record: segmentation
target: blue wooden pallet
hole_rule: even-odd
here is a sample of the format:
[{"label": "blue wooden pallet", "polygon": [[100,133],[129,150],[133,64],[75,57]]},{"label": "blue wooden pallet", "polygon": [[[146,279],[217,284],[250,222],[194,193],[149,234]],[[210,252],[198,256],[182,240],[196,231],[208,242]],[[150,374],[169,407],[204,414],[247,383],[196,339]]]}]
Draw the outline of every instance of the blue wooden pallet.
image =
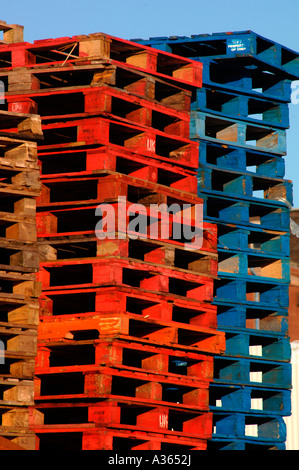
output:
[{"label": "blue wooden pallet", "polygon": [[233,450],[236,451],[259,451],[278,450],[282,451],[286,449],[285,443],[266,441],[261,442],[259,441],[253,442],[249,440],[245,439],[225,439],[221,438],[213,437],[213,439],[208,441],[207,446],[207,451]]},{"label": "blue wooden pallet", "polygon": [[257,62],[273,67],[277,72],[295,79],[299,77],[299,54],[296,52],[274,41],[264,37],[250,30],[245,31],[227,32],[208,34],[199,34],[188,37],[184,36],[158,37],[151,37],[147,40],[139,39],[131,39],[134,41],[185,57],[209,57],[214,59],[229,60],[233,58],[242,61],[247,58],[253,59]]},{"label": "blue wooden pallet", "polygon": [[231,303],[233,300],[235,304],[240,304],[250,306],[259,305],[268,308],[285,308],[289,306],[288,283],[268,282],[261,279],[247,280],[240,278],[234,278],[231,276],[222,274],[221,278],[215,281],[215,293],[213,303],[217,304],[219,301]]},{"label": "blue wooden pallet", "polygon": [[262,334],[266,332],[280,333],[286,335],[288,331],[288,311],[287,307],[274,307],[262,305],[258,303],[255,305],[244,302],[238,304],[233,301],[234,299],[229,300],[226,302],[218,299],[213,302],[217,305],[217,324],[219,329],[227,331],[231,328],[238,328],[239,331],[249,331],[253,330]]},{"label": "blue wooden pallet", "polygon": [[191,111],[190,134],[190,138],[194,140],[201,139],[228,145],[235,145],[250,150],[260,151],[282,156],[286,154],[286,130],[258,124],[251,124],[235,119],[224,118],[211,113],[206,113],[199,111]]},{"label": "blue wooden pallet", "polygon": [[291,413],[291,404],[290,400],[291,392],[290,390],[279,389],[275,390],[268,388],[232,385],[212,384],[209,391],[210,410],[214,412],[218,411],[222,411],[252,413],[268,416],[289,416]]},{"label": "blue wooden pallet", "polygon": [[280,280],[289,283],[290,281],[290,259],[278,257],[271,255],[266,256],[259,253],[249,254],[241,251],[225,250],[218,247],[218,277],[220,278],[224,275],[228,274],[232,278],[239,278],[251,280],[254,279],[263,279],[270,282]]},{"label": "blue wooden pallet", "polygon": [[[239,413],[221,413],[213,412],[213,418],[214,430],[213,437],[224,438],[233,438],[246,439],[253,441],[257,440],[261,441],[284,442],[286,438],[286,426],[283,418],[279,416],[273,417],[263,417],[258,415],[252,414],[250,416]],[[247,426],[255,426],[252,430],[247,430]]]},{"label": "blue wooden pallet", "polygon": [[277,361],[290,362],[291,358],[291,350],[289,337],[284,335],[267,332],[254,331],[242,332],[232,329],[226,329],[226,343],[225,356],[229,356],[252,359],[259,359]]},{"label": "blue wooden pallet", "polygon": [[256,228],[248,228],[236,225],[219,223],[218,226],[218,250],[230,250],[241,251],[247,253],[258,253],[266,256],[270,255],[289,258],[290,254],[290,232],[278,232]]},{"label": "blue wooden pallet", "polygon": [[229,357],[225,356],[214,356],[214,374],[213,383],[244,385],[290,390],[292,385],[291,384],[292,367],[290,363],[284,362],[259,360],[255,359]]},{"label": "blue wooden pallet", "polygon": [[199,195],[203,200],[203,214],[204,220],[215,223],[234,224],[250,228],[258,227],[265,230],[269,230],[286,232],[290,232],[290,209],[283,203],[278,201],[274,203],[273,201],[266,204],[258,202],[251,202],[247,200],[241,200],[236,196],[235,198],[221,195],[199,193]]},{"label": "blue wooden pallet", "polygon": [[215,167],[200,165],[197,172],[198,192],[202,192],[218,194],[232,195],[238,195],[240,199],[264,202],[267,205],[268,201],[280,199],[284,200],[291,205],[293,204],[293,185],[291,181],[282,179],[257,176],[249,172],[234,171]]},{"label": "blue wooden pallet", "polygon": [[289,128],[289,112],[287,103],[282,103],[272,100],[224,91],[217,88],[202,87],[197,89],[191,103],[191,111],[200,111],[232,119],[236,118],[254,124],[261,124],[278,128],[283,129]]},{"label": "blue wooden pallet", "polygon": [[229,64],[201,57],[192,58],[199,61],[203,64],[202,79],[204,87],[220,89],[227,92],[234,92],[240,94],[244,94],[253,98],[262,98],[284,103],[290,103],[292,91],[292,80],[288,78],[283,78],[276,74],[265,73],[262,67],[252,69],[241,66],[235,62]]},{"label": "blue wooden pallet", "polygon": [[201,140],[199,143],[199,164],[205,166],[207,165],[232,171],[245,171],[251,174],[267,178],[276,178],[283,179],[285,174],[285,162],[284,157],[274,155],[267,152],[261,152],[236,146],[231,144],[229,146],[215,142]]}]

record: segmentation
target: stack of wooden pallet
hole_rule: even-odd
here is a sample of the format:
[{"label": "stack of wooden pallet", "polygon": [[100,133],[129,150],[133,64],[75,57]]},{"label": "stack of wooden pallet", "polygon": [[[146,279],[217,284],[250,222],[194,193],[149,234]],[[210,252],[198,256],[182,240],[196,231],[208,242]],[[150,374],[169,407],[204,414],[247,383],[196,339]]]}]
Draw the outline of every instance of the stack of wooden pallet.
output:
[{"label": "stack of wooden pallet", "polygon": [[214,432],[207,448],[245,450],[285,448],[286,431],[283,417],[291,413],[290,389],[291,385],[290,346],[288,332],[288,292],[290,277],[289,239],[290,235],[290,209],[292,202],[292,183],[284,179],[286,147],[286,130],[289,125],[288,104],[291,100],[291,83],[299,77],[298,53],[250,31],[234,33],[224,33],[186,37],[158,38],[139,42],[162,50],[201,61],[203,65],[203,87],[199,88],[192,102],[191,137],[200,143],[200,169],[198,175],[198,194],[205,199],[204,220],[218,224],[218,279],[215,284],[214,304],[218,307],[218,327],[227,334],[225,356],[215,358],[214,378],[210,388],[210,408],[214,415]]},{"label": "stack of wooden pallet", "polygon": [[0,269],[0,305],[1,357],[0,361],[1,407],[1,418],[0,435],[10,441],[14,447],[6,441],[5,448],[17,448],[16,444],[24,448],[30,448],[35,445],[34,433],[29,428],[30,413],[34,417],[36,413],[28,409],[34,402],[34,377],[35,359],[37,352],[37,330],[39,319],[39,309],[38,298],[40,294],[40,284],[36,280],[39,264],[36,240],[36,198],[40,193],[40,174],[37,162],[37,147],[36,140],[42,137],[40,117],[36,116],[0,111],[0,163],[1,181],[0,185],[1,207],[0,218],[1,222],[0,243],[1,262]]},{"label": "stack of wooden pallet", "polygon": [[[41,116],[44,141],[37,147],[43,187],[37,201],[37,227],[40,264],[39,280],[41,284],[38,348],[35,371],[35,404],[32,408],[32,429],[38,438],[36,448],[129,450],[136,449],[205,449],[212,434],[212,415],[209,411],[209,384],[213,375],[213,358],[225,350],[225,334],[217,330],[216,307],[212,305],[214,281],[217,271],[217,231],[215,225],[199,219],[203,201],[197,196],[198,144],[189,138],[191,93],[201,86],[202,68],[200,63],[106,35],[93,35],[0,46],[0,78],[7,87],[6,101],[9,111],[37,113]],[[180,231],[185,227],[200,235],[200,243],[194,246]],[[113,227],[103,224],[108,211],[113,211]]]}]

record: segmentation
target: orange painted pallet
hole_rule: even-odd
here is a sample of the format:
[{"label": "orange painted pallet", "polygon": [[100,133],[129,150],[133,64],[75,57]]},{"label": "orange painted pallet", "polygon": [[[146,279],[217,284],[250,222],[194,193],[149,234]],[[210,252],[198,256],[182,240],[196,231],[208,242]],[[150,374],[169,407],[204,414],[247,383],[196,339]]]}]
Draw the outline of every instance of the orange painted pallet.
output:
[{"label": "orange painted pallet", "polygon": [[199,301],[194,299],[181,297],[175,294],[147,292],[141,289],[125,286],[114,287],[70,289],[68,290],[63,289],[51,290],[51,292],[42,292],[39,298],[40,322],[47,322],[76,319],[92,316],[103,313],[132,313],[140,316],[140,318],[152,318],[158,320],[172,321],[211,328],[216,328],[216,319],[217,310],[215,306],[203,301]]},{"label": "orange painted pallet", "polygon": [[152,374],[144,372],[131,372],[118,368],[111,368],[103,366],[73,366],[36,369],[34,397],[36,402],[46,402],[60,400],[65,403],[76,400],[105,399],[109,398],[135,400],[142,401],[146,405],[154,406],[161,405],[170,406],[175,403],[188,406],[203,411],[208,409],[208,382],[193,378],[184,377],[183,379],[179,376],[170,378],[163,374]]},{"label": "orange painted pallet", "polygon": [[[63,408],[57,404],[49,403],[37,405],[36,409],[44,414],[44,422],[39,428],[36,424],[37,429],[42,429],[46,431],[53,431],[57,426],[58,430],[63,424],[71,430],[73,426],[69,421],[74,422],[77,417],[77,423],[87,427],[99,429],[132,430],[145,433],[152,432],[167,434],[171,433],[174,438],[184,437],[189,438],[207,439],[211,435],[212,427],[212,417],[211,413],[201,413],[197,410],[193,411],[176,407],[166,406],[151,406],[140,403],[131,404],[121,400],[106,400],[101,402],[84,404],[67,405]],[[51,424],[47,424],[49,420]]]},{"label": "orange painted pallet", "polygon": [[55,449],[64,450],[110,450],[121,449],[125,452],[139,450],[160,450],[164,452],[185,452],[188,450],[206,450],[207,446],[207,440],[198,438],[179,436],[173,436],[172,432],[168,434],[163,433],[135,431],[128,429],[109,429],[105,428],[97,429],[94,428],[90,429],[81,425],[72,425],[72,426],[39,427],[33,427],[38,438],[35,450],[51,450],[55,444]]},{"label": "orange painted pallet", "polygon": [[84,287],[117,286],[125,285],[155,292],[166,292],[201,300],[211,301],[213,297],[213,275],[203,275],[189,271],[161,265],[150,264],[145,262],[129,260],[126,258],[118,258],[112,257],[106,260],[96,258],[61,261],[55,262],[41,263],[37,280],[41,282],[43,291],[48,291],[60,289],[69,289],[71,285],[74,288]]},{"label": "orange painted pallet", "polygon": [[137,339],[125,340],[105,338],[93,339],[87,339],[98,336],[95,330],[88,330],[70,333],[66,337],[56,340],[39,339],[38,344],[39,348],[36,360],[36,368],[40,369],[58,366],[63,366],[80,364],[87,365],[96,364],[105,365],[109,367],[123,368],[124,370],[163,374],[169,377],[196,377],[203,381],[211,381],[213,374],[213,357],[208,354],[202,354],[194,350],[178,349],[173,346],[150,344]]},{"label": "orange painted pallet", "polygon": [[57,340],[70,335],[71,338],[75,335],[84,337],[84,332],[92,332],[100,338],[123,338],[145,340],[153,344],[163,344],[169,347],[174,344],[178,347],[190,347],[202,353],[220,354],[224,352],[225,347],[224,336],[223,332],[219,332],[215,329],[197,325],[163,320],[147,317],[142,317],[136,314],[128,313],[123,314],[118,312],[112,313],[98,312],[93,316],[84,316],[77,318],[72,317],[66,319],[62,317],[56,317],[54,321],[44,321],[39,323],[38,336],[40,342],[46,340]]}]

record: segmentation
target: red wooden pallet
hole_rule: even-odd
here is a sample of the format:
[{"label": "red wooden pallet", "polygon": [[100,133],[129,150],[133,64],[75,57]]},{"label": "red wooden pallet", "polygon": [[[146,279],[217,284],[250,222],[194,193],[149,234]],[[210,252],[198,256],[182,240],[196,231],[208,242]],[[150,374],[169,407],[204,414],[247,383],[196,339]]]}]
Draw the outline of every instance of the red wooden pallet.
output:
[{"label": "red wooden pallet", "polygon": [[41,282],[43,291],[48,291],[60,289],[69,289],[71,285],[73,288],[99,286],[112,286],[127,285],[150,291],[175,293],[175,294],[200,300],[212,301],[213,295],[213,276],[202,275],[188,271],[161,265],[150,264],[145,262],[135,261],[125,258],[112,257],[106,260],[97,258],[70,260],[54,262],[41,263],[39,272],[36,279]]},{"label": "red wooden pallet", "polygon": [[[52,66],[64,65],[66,69],[70,64],[79,65],[90,60],[101,60],[114,63],[124,63],[133,68],[173,81],[198,87],[202,85],[202,64],[198,62],[145,46],[101,33],[97,33],[86,36],[75,36],[68,38],[47,39],[36,41],[32,44],[26,42],[15,44],[0,45],[0,61],[4,59],[5,68],[29,67],[33,70],[45,65]],[[11,67],[7,67],[7,62],[11,62]]]},{"label": "red wooden pallet", "polygon": [[151,318],[159,320],[172,321],[211,328],[216,328],[216,319],[217,307],[206,302],[202,302],[194,299],[181,297],[175,294],[147,292],[137,288],[118,286],[117,288],[111,287],[84,289],[85,288],[64,290],[59,289],[48,292],[42,292],[39,298],[40,310],[40,321],[56,321],[78,319],[94,315],[98,313],[111,313],[115,312],[124,313],[133,313],[138,315],[142,318]]},{"label": "red wooden pallet", "polygon": [[174,376],[192,376],[204,381],[211,381],[213,376],[213,357],[207,354],[204,355],[194,350],[190,351],[162,345],[152,345],[146,342],[130,340],[128,341],[116,339],[85,339],[97,335],[93,330],[80,332],[75,332],[67,336],[67,338],[60,338],[59,341],[39,339],[36,361],[36,365],[37,369],[48,368],[59,364],[64,366],[68,365],[83,364],[104,364],[109,367],[122,368],[129,371],[144,371],[150,373],[158,373],[166,375],[170,378]]},{"label": "red wooden pallet", "polygon": [[[73,404],[72,410],[70,405],[63,408],[61,404],[48,403],[37,405],[36,409],[44,414],[44,422],[41,427],[46,430],[58,428],[63,424],[72,428],[72,424],[67,421],[72,417],[77,417],[78,423],[88,426],[97,428],[116,429],[120,430],[125,429],[141,432],[172,433],[173,437],[183,437],[188,438],[193,437],[203,439],[210,437],[212,426],[212,417],[211,413],[178,409],[177,407],[163,406],[157,406],[159,407],[144,405],[144,402],[131,404],[123,400],[106,400],[101,402],[84,404],[85,403]],[[47,424],[48,416],[52,417],[51,424]],[[55,426],[55,416],[59,416],[58,422]],[[71,423],[75,420],[71,418]]]},{"label": "red wooden pallet", "polygon": [[148,99],[142,98],[120,89],[105,85],[98,86],[78,87],[51,90],[51,92],[42,92],[23,95],[10,95],[6,97],[8,104],[8,109],[16,109],[27,102],[32,110],[33,106],[42,118],[43,123],[54,120],[59,121],[67,119],[84,118],[99,115],[108,117],[133,124],[141,125],[153,128],[178,137],[189,138],[190,112],[177,110],[173,108]]},{"label": "red wooden pallet", "polygon": [[93,316],[88,316],[77,318],[72,317],[67,319],[56,317],[56,321],[44,321],[40,323],[38,332],[39,336],[39,341],[58,339],[76,335],[80,338],[80,334],[84,336],[85,332],[96,332],[99,338],[112,337],[137,338],[146,340],[154,344],[167,344],[169,348],[174,344],[184,347],[196,348],[200,353],[217,354],[224,352],[224,337],[223,333],[211,328],[195,325],[189,325],[185,323],[175,322],[149,318],[134,314],[128,313],[123,314],[118,312],[112,313],[98,312]]},{"label": "red wooden pallet", "polygon": [[55,206],[64,206],[74,204],[85,203],[92,204],[96,203],[117,201],[119,196],[125,197],[128,202],[141,204],[148,206],[151,204],[167,204],[170,206],[176,204],[183,208],[183,204],[199,205],[203,205],[203,200],[196,195],[192,194],[173,188],[168,188],[162,185],[135,177],[119,174],[107,174],[103,173],[99,175],[91,175],[87,177],[73,177],[68,175],[64,177],[53,177],[43,178],[41,192],[40,196],[36,200],[39,208]]},{"label": "red wooden pallet", "polygon": [[86,119],[69,120],[65,122],[57,122],[49,124],[44,124],[42,128],[44,136],[44,145],[39,147],[40,150],[62,149],[67,146],[68,148],[71,143],[76,146],[97,145],[115,145],[118,150],[124,149],[136,154],[174,163],[183,167],[194,168],[198,168],[198,143],[186,138],[181,138],[156,130],[151,127],[132,125],[119,121],[106,119],[98,117],[93,117]]},{"label": "red wooden pallet", "polygon": [[109,174],[117,173],[126,175],[190,193],[197,194],[197,182],[196,173],[190,170],[186,170],[178,165],[139,155],[129,152],[124,149],[119,150],[114,146],[104,146],[93,149],[90,145],[89,148],[78,149],[72,148],[58,151],[42,151],[39,147],[39,161],[42,181],[47,178],[74,177],[82,177],[104,173]]}]

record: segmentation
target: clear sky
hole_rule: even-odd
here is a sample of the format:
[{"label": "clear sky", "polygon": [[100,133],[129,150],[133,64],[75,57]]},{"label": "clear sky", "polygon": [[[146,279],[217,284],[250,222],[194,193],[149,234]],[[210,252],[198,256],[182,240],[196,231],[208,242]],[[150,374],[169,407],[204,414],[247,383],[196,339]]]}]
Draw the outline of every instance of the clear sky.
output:
[{"label": "clear sky", "polygon": [[[102,32],[126,39],[137,38],[148,38],[154,36],[189,35],[220,32],[250,30],[299,52],[299,0],[109,0],[16,0],[6,1],[2,0],[0,18],[10,24],[20,24],[24,26],[25,41],[31,42],[37,39],[61,37]],[[292,180],[294,185],[294,208],[299,206],[299,99],[297,104],[290,104],[290,116],[291,128],[287,131],[288,143],[288,154],[286,158],[286,178]]]}]

